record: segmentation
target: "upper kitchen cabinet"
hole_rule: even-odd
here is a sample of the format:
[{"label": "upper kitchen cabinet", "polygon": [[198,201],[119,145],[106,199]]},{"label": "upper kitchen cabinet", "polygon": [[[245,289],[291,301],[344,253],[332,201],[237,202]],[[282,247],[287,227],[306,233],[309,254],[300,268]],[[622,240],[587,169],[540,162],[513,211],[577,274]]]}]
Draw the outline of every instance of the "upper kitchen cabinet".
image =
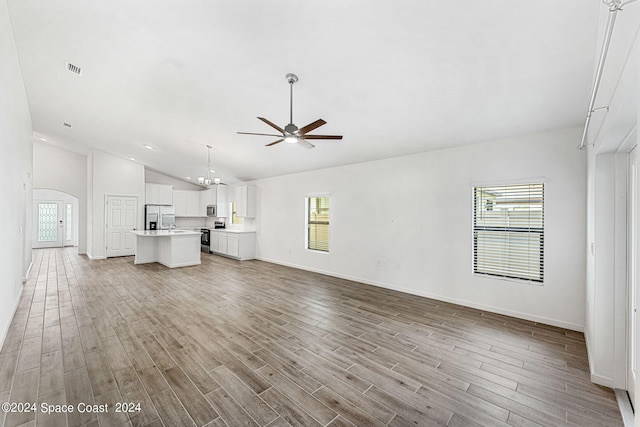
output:
[{"label": "upper kitchen cabinet", "polygon": [[183,190],[173,190],[173,204],[175,209],[175,213],[176,217],[187,217],[187,191]]},{"label": "upper kitchen cabinet", "polygon": [[200,192],[200,207],[205,217],[206,213],[206,207],[209,205],[216,205],[217,207],[216,217],[228,217],[228,211],[227,186],[223,185],[216,185],[209,189]]},{"label": "upper kitchen cabinet", "polygon": [[206,211],[202,212],[200,208],[200,195],[201,191],[179,190],[173,190],[173,202],[175,209],[175,213],[176,217],[202,217],[206,216]]},{"label": "upper kitchen cabinet", "polygon": [[220,217],[226,217],[229,215],[228,208],[228,196],[227,198],[228,187],[225,185],[215,185],[216,191],[216,196],[217,216]]},{"label": "upper kitchen cabinet", "polygon": [[173,189],[172,185],[158,184],[150,183],[145,184],[145,204],[154,205],[173,205]]},{"label": "upper kitchen cabinet", "polygon": [[185,216],[192,217],[202,217],[206,215],[206,211],[202,212],[200,209],[200,195],[201,191],[186,191],[187,195],[186,199],[187,203],[187,215]]},{"label": "upper kitchen cabinet", "polygon": [[256,214],[256,203],[255,199],[256,193],[256,187],[252,185],[245,185],[236,187],[236,215],[240,217],[250,218],[254,218]]}]

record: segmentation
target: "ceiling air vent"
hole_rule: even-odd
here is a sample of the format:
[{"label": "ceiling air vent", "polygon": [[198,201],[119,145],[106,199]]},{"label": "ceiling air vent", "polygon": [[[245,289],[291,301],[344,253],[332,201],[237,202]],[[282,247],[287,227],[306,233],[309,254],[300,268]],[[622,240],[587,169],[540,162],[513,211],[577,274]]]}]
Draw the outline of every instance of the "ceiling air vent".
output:
[{"label": "ceiling air vent", "polygon": [[72,126],[71,124],[64,122],[63,121],[62,126],[69,128],[73,127]]},{"label": "ceiling air vent", "polygon": [[67,62],[66,65],[66,69],[69,71],[74,73],[78,75],[82,75],[82,68],[73,64],[69,62]]}]

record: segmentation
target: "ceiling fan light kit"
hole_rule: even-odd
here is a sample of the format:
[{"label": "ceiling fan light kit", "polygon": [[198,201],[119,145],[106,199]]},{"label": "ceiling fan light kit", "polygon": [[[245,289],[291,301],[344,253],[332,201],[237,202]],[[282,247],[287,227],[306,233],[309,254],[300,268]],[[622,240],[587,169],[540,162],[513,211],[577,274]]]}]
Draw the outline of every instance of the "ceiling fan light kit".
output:
[{"label": "ceiling fan light kit", "polygon": [[319,119],[299,129],[293,122],[293,86],[299,79],[295,74],[289,73],[285,77],[290,85],[290,116],[289,123],[283,129],[265,118],[259,116],[258,119],[278,131],[280,134],[251,133],[249,132],[236,132],[239,134],[249,135],[270,136],[280,138],[275,141],[265,146],[272,146],[284,141],[284,142],[293,144],[297,143],[307,148],[314,148],[314,145],[306,140],[311,139],[321,140],[325,139],[330,140],[338,140],[343,138],[342,135],[308,135],[307,133],[327,123],[323,119]]}]

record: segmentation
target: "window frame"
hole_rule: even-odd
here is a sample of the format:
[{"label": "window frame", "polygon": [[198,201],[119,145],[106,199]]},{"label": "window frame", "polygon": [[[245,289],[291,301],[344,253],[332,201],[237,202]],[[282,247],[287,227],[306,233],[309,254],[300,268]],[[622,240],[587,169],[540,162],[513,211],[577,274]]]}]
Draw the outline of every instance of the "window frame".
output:
[{"label": "window frame", "polygon": [[229,202],[229,223],[232,225],[242,225],[243,223],[243,218],[238,216],[237,215],[237,201],[233,200]]},{"label": "window frame", "polygon": [[[330,194],[325,193],[321,194],[311,194],[304,197],[304,210],[305,214],[304,221],[304,232],[305,250],[311,252],[323,254],[329,254],[330,252],[332,213],[332,199]],[[329,201],[329,206],[328,221],[326,222],[328,229],[327,250],[318,249],[309,247],[310,243],[309,237],[310,227],[310,214],[309,207],[311,198],[327,198]]]},{"label": "window frame", "polygon": [[[534,178],[524,180],[501,182],[494,182],[472,183],[471,186],[471,255],[471,272],[476,277],[497,280],[502,280],[537,286],[543,286],[545,281],[544,257],[545,251],[545,234],[546,234],[544,217],[546,209],[545,202],[545,194],[548,190],[548,186],[545,178]],[[480,188],[503,187],[515,187],[525,185],[540,185],[542,201],[541,204],[541,227],[528,227],[530,231],[522,231],[527,228],[519,227],[495,227],[498,228],[503,228],[506,233],[511,233],[515,232],[539,235],[540,246],[539,255],[540,269],[538,278],[525,277],[519,276],[515,273],[511,274],[493,274],[486,272],[481,272],[477,271],[477,239],[476,232],[478,229],[476,225],[477,214],[476,209],[476,189]]]}]

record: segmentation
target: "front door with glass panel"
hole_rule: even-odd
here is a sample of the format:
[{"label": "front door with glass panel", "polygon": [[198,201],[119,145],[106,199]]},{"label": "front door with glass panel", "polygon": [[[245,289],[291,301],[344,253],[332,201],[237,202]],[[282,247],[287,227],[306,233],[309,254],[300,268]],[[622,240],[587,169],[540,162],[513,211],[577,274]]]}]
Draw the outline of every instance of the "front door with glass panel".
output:
[{"label": "front door with glass panel", "polygon": [[39,200],[34,202],[34,219],[36,235],[33,243],[34,248],[62,247],[65,236],[64,210],[65,204],[61,201],[51,201]]}]

